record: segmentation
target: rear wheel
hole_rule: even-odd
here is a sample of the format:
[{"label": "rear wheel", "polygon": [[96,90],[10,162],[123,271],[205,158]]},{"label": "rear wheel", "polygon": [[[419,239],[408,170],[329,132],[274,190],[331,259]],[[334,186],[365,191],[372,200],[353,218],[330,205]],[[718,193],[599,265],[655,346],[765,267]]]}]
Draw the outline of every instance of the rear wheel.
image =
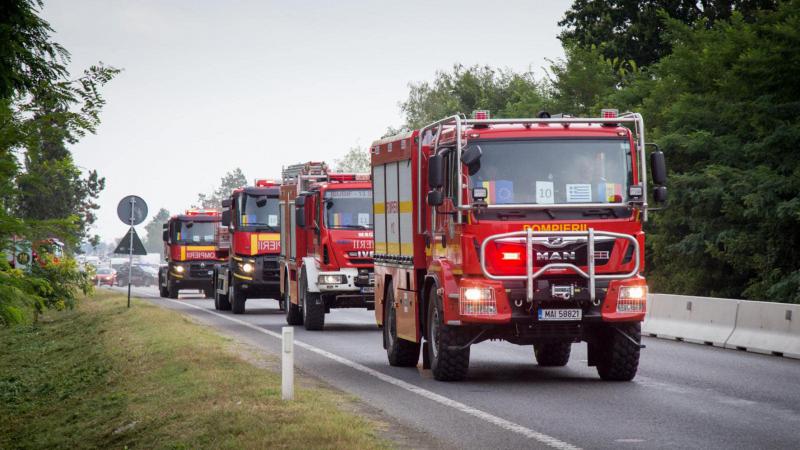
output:
[{"label": "rear wheel", "polygon": [[243,291],[236,286],[232,281],[229,285],[229,294],[228,292],[229,301],[231,305],[231,309],[234,314],[244,314],[245,308],[246,297]]},{"label": "rear wheel", "polygon": [[455,327],[444,324],[444,317],[441,297],[433,291],[429,304],[427,326],[429,343],[428,348],[431,369],[435,379],[441,381],[459,381],[464,379],[468,371],[470,352],[469,345],[462,349],[454,349],[453,347],[464,345],[463,332],[459,327]]},{"label": "rear wheel", "polygon": [[550,367],[556,367],[565,366],[569,361],[571,350],[571,342],[545,342],[547,343],[534,344],[534,350],[535,358],[539,366]]},{"label": "rear wheel", "polygon": [[283,302],[285,306],[286,317],[287,325],[298,326],[303,324],[303,317],[300,310],[299,306],[295,304],[291,303],[290,298],[289,288],[288,273],[285,280],[284,291],[284,298]]},{"label": "rear wheel", "polygon": [[408,341],[397,336],[397,324],[396,311],[394,307],[394,297],[392,284],[387,287],[388,291],[384,299],[384,310],[383,337],[389,363],[393,366],[404,367],[415,367],[418,363],[420,351],[420,343]]},{"label": "rear wheel", "polygon": [[299,289],[301,293],[300,298],[300,302],[302,305],[303,323],[306,330],[321,330],[324,328],[325,314],[325,306],[319,293],[310,293],[307,289],[307,280],[305,272],[303,270],[301,278]]},{"label": "rear wheel", "polygon": [[597,348],[597,370],[599,375],[603,380],[614,381],[631,381],[637,373],[640,355],[641,329],[640,323],[617,325],[618,331],[611,326],[603,328],[598,335]]},{"label": "rear wheel", "polygon": [[213,298],[214,296],[214,289],[212,288],[207,288],[203,290],[204,296],[206,298]]}]

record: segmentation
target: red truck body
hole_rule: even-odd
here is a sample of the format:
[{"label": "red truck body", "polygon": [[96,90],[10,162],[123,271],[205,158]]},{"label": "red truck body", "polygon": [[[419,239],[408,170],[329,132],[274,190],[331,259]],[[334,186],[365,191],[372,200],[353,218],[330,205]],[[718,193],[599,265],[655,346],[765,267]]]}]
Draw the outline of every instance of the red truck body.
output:
[{"label": "red truck body", "polygon": [[[377,141],[371,146],[374,187],[375,236],[376,322],[384,328],[384,345],[391,365],[416,366],[422,343],[424,364],[431,367],[436,380],[457,380],[466,377],[470,345],[489,339],[499,339],[522,345],[533,345],[539,365],[566,365],[572,342],[587,341],[590,361],[604,379],[632,379],[638,365],[640,326],[645,314],[647,285],[643,276],[644,236],[642,225],[647,209],[642,117],[633,115],[593,119],[551,118],[491,120],[486,117],[470,120],[457,115],[418,130]],[[633,131],[621,125],[633,124]]]},{"label": "red truck body", "polygon": [[163,227],[164,256],[167,264],[159,269],[158,282],[161,297],[177,298],[181,289],[200,289],[209,299],[213,294],[213,281],[212,277],[214,265],[224,258],[227,251],[219,246],[219,232],[221,216],[219,211],[210,209],[189,209],[184,214],[172,216]]},{"label": "red truck body", "polygon": [[280,251],[280,243],[279,184],[271,180],[260,179],[255,181],[254,185],[234,190],[230,198],[223,201],[222,223],[224,228],[228,231],[230,244],[229,257],[215,268],[215,308],[219,310],[232,310],[236,315],[245,312],[245,303],[248,298],[279,298],[279,282],[278,255]]},{"label": "red truck body", "polygon": [[281,232],[281,285],[283,302],[286,308],[287,322],[292,325],[304,325],[307,329],[318,330],[324,327],[325,314],[332,308],[364,307],[371,309],[374,305],[374,289],[372,252],[373,248],[371,185],[369,175],[329,173],[324,163],[309,162],[284,168],[281,190],[282,227]]}]

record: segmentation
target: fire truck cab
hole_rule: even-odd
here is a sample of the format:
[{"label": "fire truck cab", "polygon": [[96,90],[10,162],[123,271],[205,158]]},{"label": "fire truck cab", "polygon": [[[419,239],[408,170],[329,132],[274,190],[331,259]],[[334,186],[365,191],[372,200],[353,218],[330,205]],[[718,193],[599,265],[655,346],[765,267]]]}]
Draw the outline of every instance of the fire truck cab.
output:
[{"label": "fire truck cab", "polygon": [[286,311],[287,323],[291,325],[304,325],[307,330],[320,330],[324,328],[325,315],[332,308],[374,308],[372,200],[372,187],[369,174],[331,174],[324,163],[309,162],[288,167],[283,170],[283,183],[281,187],[281,218],[284,225],[281,229],[281,289]]},{"label": "fire truck cab", "polygon": [[163,226],[164,257],[167,264],[159,268],[158,277],[159,290],[161,297],[178,298],[179,291],[183,289],[200,289],[208,299],[213,296],[213,283],[212,276],[214,266],[223,256],[218,244],[218,236],[221,218],[220,212],[212,209],[189,209],[184,214],[173,216]]},{"label": "fire truck cab", "polygon": [[[638,114],[604,110],[601,118],[552,117],[544,111],[537,118],[490,119],[484,110],[468,119],[461,115],[449,117],[417,130],[376,141],[371,146],[375,232],[376,321],[383,329],[383,342],[391,366],[416,366],[422,347],[424,364],[438,381],[461,380],[467,375],[471,345],[487,340],[503,340],[520,345],[531,345],[539,366],[562,366],[568,363],[572,343],[584,341],[588,343],[588,364],[596,367],[601,379],[630,381],[636,374],[640,352],[640,323],[645,317],[647,286],[644,276],[644,235],[641,224],[647,219],[648,198],[643,118]],[[657,202],[666,200],[666,172],[663,154],[657,150],[651,153],[653,193]]]},{"label": "fire truck cab", "polygon": [[222,225],[228,229],[230,236],[230,249],[228,259],[215,267],[214,279],[216,284],[214,295],[216,310],[231,310],[235,314],[245,313],[245,303],[248,298],[280,298],[279,283],[278,256],[280,249],[279,235],[281,224],[279,213],[279,184],[273,180],[257,179],[252,186],[236,189],[229,199],[223,200]]}]

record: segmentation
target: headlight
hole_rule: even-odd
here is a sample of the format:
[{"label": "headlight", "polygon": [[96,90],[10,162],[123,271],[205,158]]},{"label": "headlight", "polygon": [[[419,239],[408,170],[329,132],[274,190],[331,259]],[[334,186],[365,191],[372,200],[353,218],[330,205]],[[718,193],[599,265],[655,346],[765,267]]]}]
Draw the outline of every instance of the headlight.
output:
[{"label": "headlight", "polygon": [[646,311],[646,306],[647,286],[624,286],[620,288],[619,297],[617,303],[617,312],[628,313],[640,313]]},{"label": "headlight", "polygon": [[335,274],[337,275],[319,275],[318,280],[318,284],[343,284],[347,282],[345,275],[341,275]]},{"label": "headlight", "polygon": [[493,288],[471,287],[462,287],[459,305],[460,314],[467,315],[489,315],[496,314],[497,310]]},{"label": "headlight", "polygon": [[175,267],[175,271],[178,273],[183,273],[185,269],[184,268],[183,266],[178,265],[176,266]]},{"label": "headlight", "polygon": [[249,273],[253,272],[254,268],[254,266],[250,263],[245,263],[241,265],[242,272]]}]

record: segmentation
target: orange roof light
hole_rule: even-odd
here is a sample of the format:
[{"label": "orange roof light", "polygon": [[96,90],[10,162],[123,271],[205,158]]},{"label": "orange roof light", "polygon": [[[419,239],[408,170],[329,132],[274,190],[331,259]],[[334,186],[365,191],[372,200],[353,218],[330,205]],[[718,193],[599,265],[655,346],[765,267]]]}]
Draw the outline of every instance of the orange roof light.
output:
[{"label": "orange roof light", "polygon": [[280,185],[277,181],[269,179],[256,179],[255,182],[255,186],[258,187],[277,187]]}]

